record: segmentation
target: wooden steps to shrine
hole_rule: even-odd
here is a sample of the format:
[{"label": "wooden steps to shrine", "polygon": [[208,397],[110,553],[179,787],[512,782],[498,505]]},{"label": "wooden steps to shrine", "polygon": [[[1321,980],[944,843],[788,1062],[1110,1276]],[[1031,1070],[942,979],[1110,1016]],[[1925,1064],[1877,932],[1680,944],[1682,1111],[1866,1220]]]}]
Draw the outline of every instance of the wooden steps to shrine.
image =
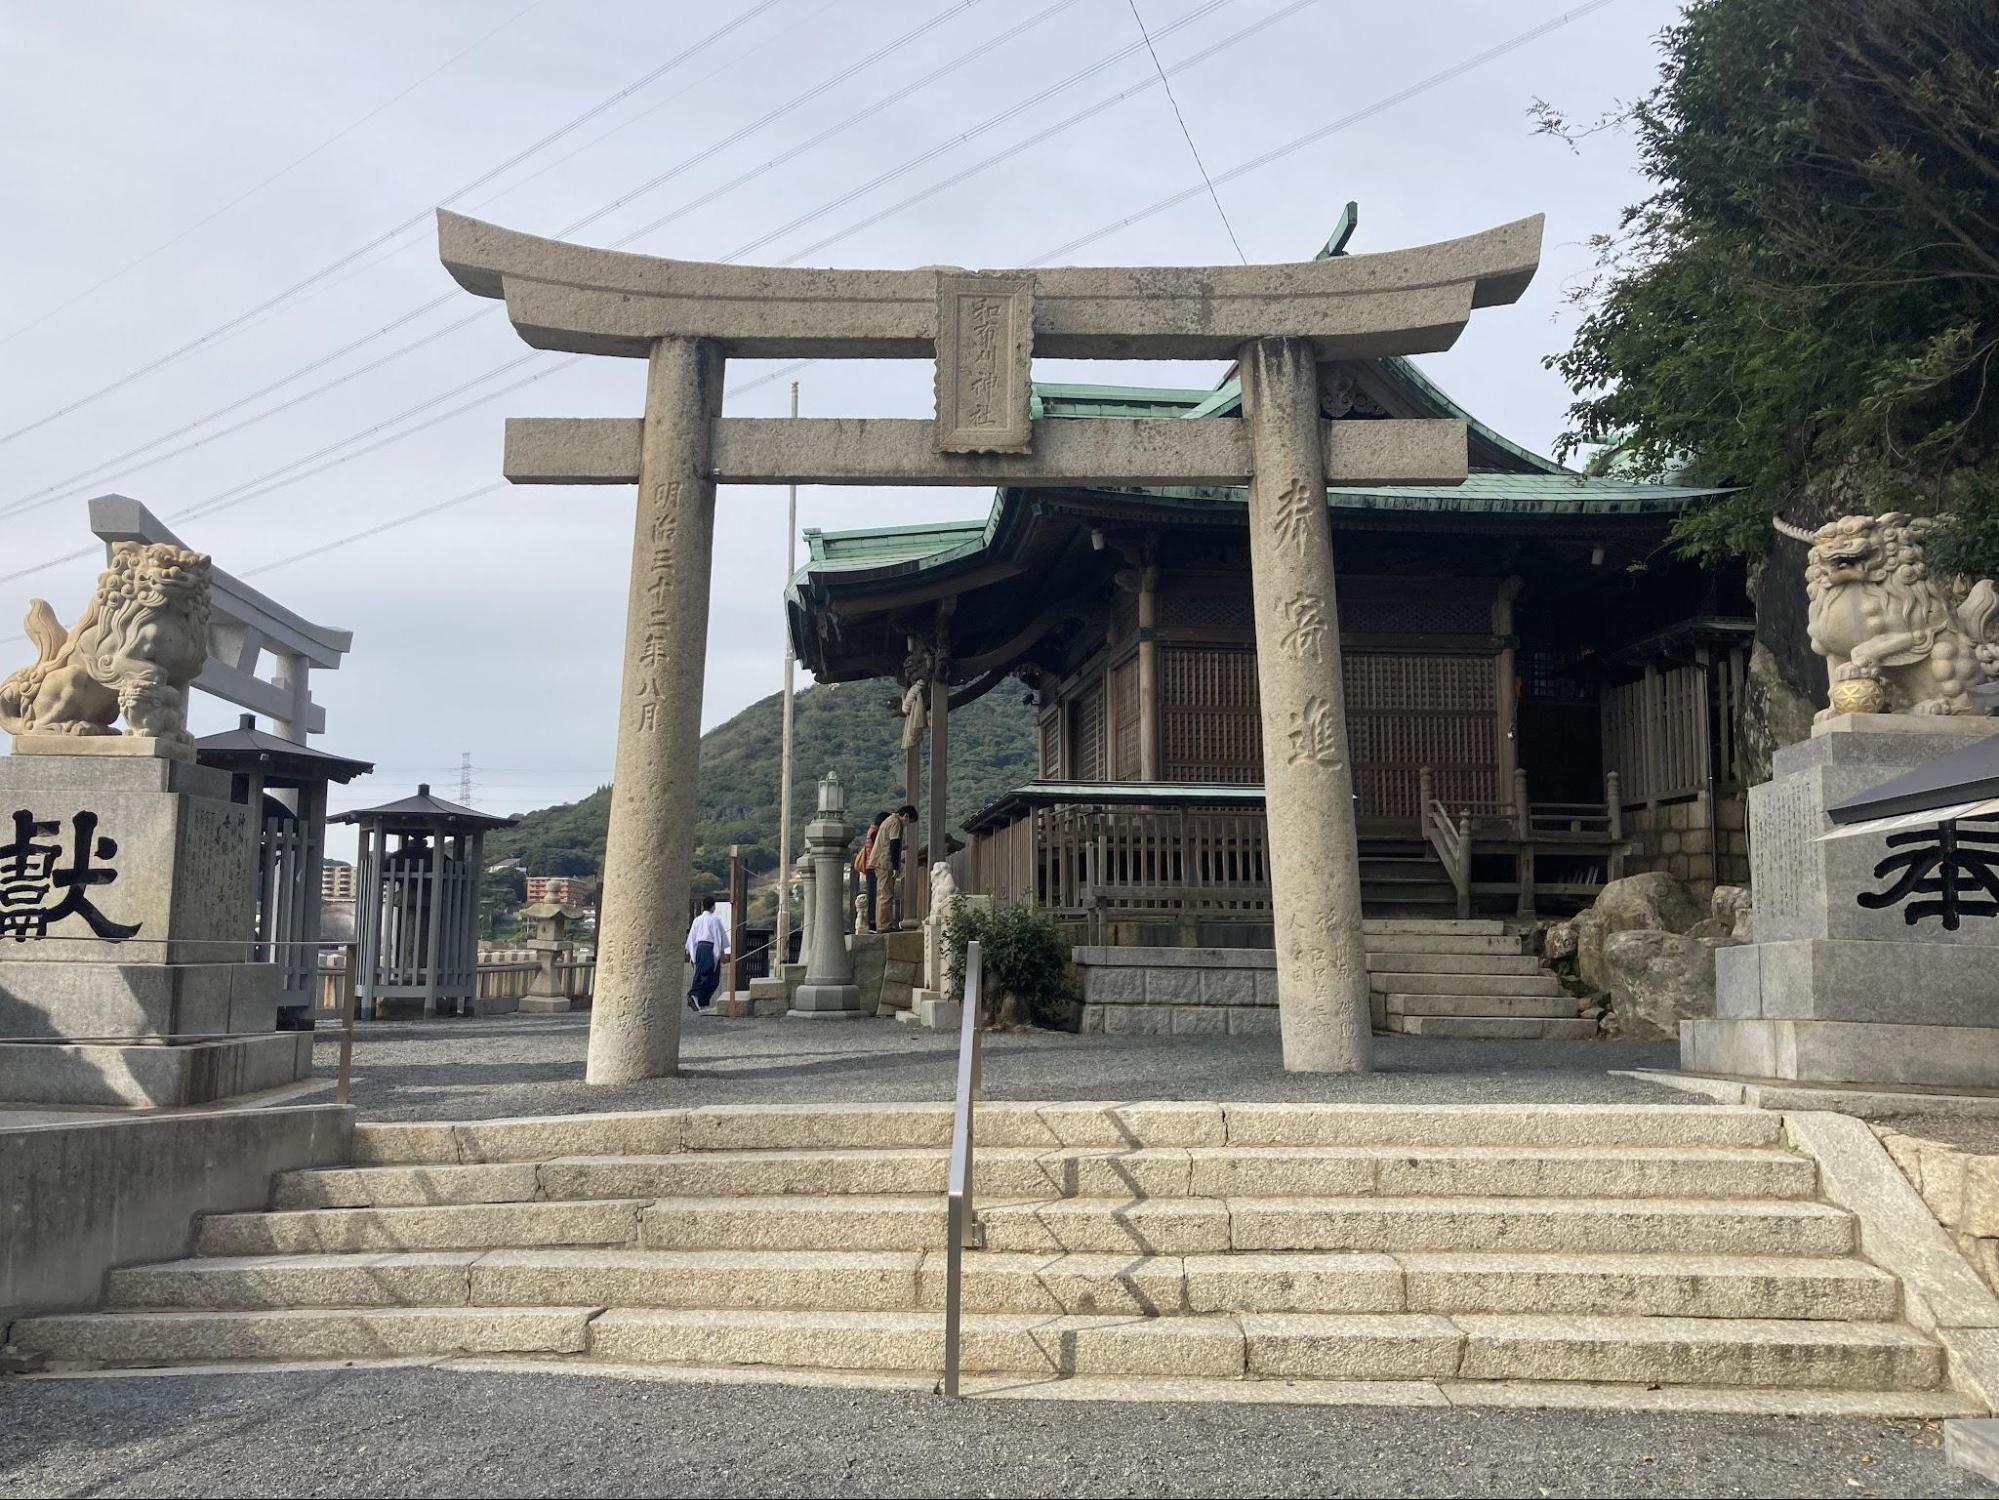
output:
[{"label": "wooden steps to shrine", "polygon": [[[1315,1399],[1292,1381],[1404,1382],[1414,1401],[1442,1386],[1491,1399],[1589,1398],[1930,1417],[1974,1408],[1950,1389],[1944,1346],[1906,1321],[1897,1277],[1861,1259],[1854,1215],[1822,1198],[1818,1164],[1789,1145],[1780,1114],[1689,1105],[1493,1107],[1180,1103],[982,1105],[975,1191],[984,1244],[964,1256],[964,1370],[1013,1380],[1150,1382],[1271,1382],[1274,1399]],[[200,1218],[188,1259],[112,1271],[102,1311],[22,1318],[8,1336],[63,1367],[404,1358],[531,1359],[588,1368],[675,1367],[709,1376],[890,1372],[928,1380],[942,1365],[948,1105],[706,1109],[505,1121],[361,1124],[348,1165],[279,1174],[269,1211]]]}]

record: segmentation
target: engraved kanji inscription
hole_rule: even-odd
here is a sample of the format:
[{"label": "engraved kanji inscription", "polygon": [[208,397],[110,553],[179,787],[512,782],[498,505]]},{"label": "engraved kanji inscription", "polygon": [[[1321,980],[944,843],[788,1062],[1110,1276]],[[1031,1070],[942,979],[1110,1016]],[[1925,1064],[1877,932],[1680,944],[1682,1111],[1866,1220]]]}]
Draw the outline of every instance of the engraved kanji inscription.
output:
[{"label": "engraved kanji inscription", "polygon": [[1268,521],[1278,541],[1294,547],[1303,556],[1309,547],[1314,506],[1324,504],[1323,498],[1301,480],[1293,479],[1279,493],[1272,505]]},{"label": "engraved kanji inscription", "polygon": [[12,842],[0,846],[0,938],[11,937],[18,943],[45,938],[51,925],[71,915],[80,916],[98,938],[121,943],[140,931],[140,924],[122,925],[106,917],[90,899],[90,889],[115,882],[118,873],[107,863],[118,854],[115,840],[97,835],[98,815],[82,810],[73,816],[66,864],[59,821],[37,819],[30,809],[14,810]]},{"label": "engraved kanji inscription", "polygon": [[1323,661],[1323,649],[1328,629],[1324,598],[1317,595],[1301,593],[1279,603],[1278,610],[1284,625],[1279,636],[1279,648],[1295,658]]},{"label": "engraved kanji inscription", "polygon": [[1875,878],[1896,877],[1883,891],[1858,893],[1857,904],[1871,910],[1889,909],[1906,901],[1903,912],[1905,922],[1912,926],[1927,918],[1938,917],[1945,931],[1959,930],[1963,916],[1999,917],[1999,825],[1990,820],[1975,820],[1984,826],[1961,826],[1955,821],[1944,821],[1937,826],[1887,834],[1889,849],[1900,849],[1875,865]]},{"label": "engraved kanji inscription", "polygon": [[1330,700],[1314,695],[1307,698],[1303,713],[1294,713],[1288,736],[1292,747],[1288,759],[1291,764],[1309,763],[1334,769],[1343,763],[1344,749],[1335,707]]}]

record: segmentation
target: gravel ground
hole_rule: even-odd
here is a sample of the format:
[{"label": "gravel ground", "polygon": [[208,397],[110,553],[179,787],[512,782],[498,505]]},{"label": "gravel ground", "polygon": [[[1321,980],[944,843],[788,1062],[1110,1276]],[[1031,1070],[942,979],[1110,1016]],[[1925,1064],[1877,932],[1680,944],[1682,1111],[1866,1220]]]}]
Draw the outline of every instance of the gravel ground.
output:
[{"label": "gravel ground", "polygon": [[[733,1103],[796,1103],[948,1100],[952,1095],[957,1038],[884,1020],[841,1022],[688,1018],[683,1032],[682,1071],[677,1078],[593,1089],[582,1082],[589,1017],[579,1015],[364,1023],[357,1028],[352,1098],[364,1119],[465,1119]],[[1605,1102],[1704,1103],[1701,1097],[1610,1074],[1608,1070],[1677,1065],[1676,1043],[1510,1042],[1391,1036],[1375,1038],[1376,1072],[1365,1075],[1285,1074],[1276,1038],[1092,1036],[1028,1032],[988,1036],[984,1053],[984,1096],[997,1099],[1159,1099],[1474,1103]],[[328,1032],[314,1050],[320,1077],[337,1068],[338,1036]]]},{"label": "gravel ground", "polygon": [[1999,1118],[1931,1115],[1896,1116],[1879,1122],[1881,1126],[1898,1133],[1953,1145],[1970,1152],[1985,1155],[1999,1155]]},{"label": "gravel ground", "polygon": [[1774,1418],[1360,1407],[1294,1407],[986,1401],[951,1407],[928,1395],[844,1389],[678,1385],[610,1378],[464,1373],[406,1369],[0,1383],[0,1495],[273,1495],[849,1495],[1804,1496],[1978,1496],[1994,1492],[1944,1460],[1935,1424]]}]

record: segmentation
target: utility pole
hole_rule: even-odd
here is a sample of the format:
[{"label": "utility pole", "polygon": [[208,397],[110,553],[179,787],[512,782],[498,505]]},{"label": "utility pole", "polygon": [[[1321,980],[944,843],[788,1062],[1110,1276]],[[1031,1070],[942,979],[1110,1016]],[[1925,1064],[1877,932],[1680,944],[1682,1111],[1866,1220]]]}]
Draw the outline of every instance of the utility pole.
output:
[{"label": "utility pole", "polygon": [[469,805],[472,793],[473,778],[472,755],[469,750],[462,752],[461,758],[458,794],[461,804]]},{"label": "utility pole", "polygon": [[[787,619],[784,632],[780,807],[780,838],[778,864],[778,903],[773,955],[769,974],[778,977],[787,958],[791,919],[790,893],[793,759],[794,743],[794,658]],[[797,530],[797,485],[788,486],[786,587],[794,573]],[[799,416],[799,386],[794,380],[790,388],[792,418]]]}]

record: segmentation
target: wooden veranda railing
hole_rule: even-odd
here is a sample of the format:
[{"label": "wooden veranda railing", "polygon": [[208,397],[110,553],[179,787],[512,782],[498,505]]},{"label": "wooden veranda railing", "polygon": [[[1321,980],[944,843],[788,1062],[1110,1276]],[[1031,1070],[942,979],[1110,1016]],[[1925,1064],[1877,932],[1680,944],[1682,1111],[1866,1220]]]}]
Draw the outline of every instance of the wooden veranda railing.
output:
[{"label": "wooden veranda railing", "polygon": [[[1094,941],[1117,919],[1268,923],[1272,913],[1266,815],[1262,811],[1061,804],[1031,808],[1010,824],[981,832],[955,869],[961,888],[990,895],[1001,904],[1033,905],[1065,921],[1087,924]],[[1426,768],[1420,774],[1420,822],[1401,834],[1379,830],[1368,836],[1391,843],[1417,837],[1430,849],[1455,894],[1459,914],[1511,898],[1522,914],[1532,914],[1537,894],[1585,898],[1620,872],[1624,837],[1615,773],[1607,781],[1605,802],[1533,802],[1526,795],[1525,775],[1515,777],[1510,800],[1491,802],[1449,802],[1436,790],[1439,778]],[[1536,863],[1553,860],[1555,868],[1543,879]],[[1495,862],[1513,878],[1496,879]]]}]

